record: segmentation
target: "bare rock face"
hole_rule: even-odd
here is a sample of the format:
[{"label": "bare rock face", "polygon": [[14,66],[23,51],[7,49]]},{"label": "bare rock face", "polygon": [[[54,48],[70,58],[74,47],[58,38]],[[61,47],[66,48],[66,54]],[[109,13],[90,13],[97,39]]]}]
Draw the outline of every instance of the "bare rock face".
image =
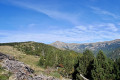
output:
[{"label": "bare rock face", "polygon": [[35,70],[33,70],[23,63],[18,61],[6,59],[4,60],[3,61],[3,67],[4,67],[11,72],[15,74],[17,80],[22,80],[27,79],[28,80],[29,79],[30,80],[30,74],[31,76],[34,71]]},{"label": "bare rock face", "polygon": [[13,73],[14,77],[14,80],[60,80],[53,77],[49,77],[44,75],[34,75],[34,70],[29,67],[22,62],[20,62],[16,60],[12,57],[8,55],[6,55],[2,53],[0,53],[0,60],[3,62],[1,63],[4,68]]}]

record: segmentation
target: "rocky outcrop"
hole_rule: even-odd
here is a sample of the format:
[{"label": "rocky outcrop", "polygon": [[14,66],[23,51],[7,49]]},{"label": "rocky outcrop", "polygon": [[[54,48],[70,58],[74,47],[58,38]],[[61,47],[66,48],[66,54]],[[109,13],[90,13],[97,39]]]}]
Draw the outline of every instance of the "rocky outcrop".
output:
[{"label": "rocky outcrop", "polygon": [[49,76],[50,77],[40,74],[42,75],[34,75],[34,70],[30,68],[30,67],[26,65],[22,62],[20,62],[16,60],[12,57],[8,55],[6,55],[2,53],[0,53],[0,58],[1,62],[0,62],[2,66],[3,67],[7,70],[13,73],[14,77],[14,80],[59,80],[53,77],[51,77]]},{"label": "rocky outcrop", "polygon": [[14,56],[13,58],[12,56],[1,53],[0,54],[0,60],[6,59],[13,60],[14,60]]},{"label": "rocky outcrop", "polygon": [[35,70],[33,70],[23,63],[18,61],[6,59],[4,59],[2,64],[4,64],[2,66],[14,74],[15,74],[16,79],[20,80],[24,80],[25,79],[30,80],[30,74],[31,76],[34,71]]}]

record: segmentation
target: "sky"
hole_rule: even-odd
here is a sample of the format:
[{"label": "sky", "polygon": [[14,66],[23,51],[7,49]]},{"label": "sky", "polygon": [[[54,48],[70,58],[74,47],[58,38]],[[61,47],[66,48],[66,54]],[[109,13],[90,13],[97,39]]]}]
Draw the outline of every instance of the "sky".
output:
[{"label": "sky", "polygon": [[11,42],[17,42],[32,41],[46,43],[48,44],[56,41],[60,41],[70,43],[88,43],[95,42],[108,41],[116,39],[120,39],[120,0],[0,0],[0,43]]}]

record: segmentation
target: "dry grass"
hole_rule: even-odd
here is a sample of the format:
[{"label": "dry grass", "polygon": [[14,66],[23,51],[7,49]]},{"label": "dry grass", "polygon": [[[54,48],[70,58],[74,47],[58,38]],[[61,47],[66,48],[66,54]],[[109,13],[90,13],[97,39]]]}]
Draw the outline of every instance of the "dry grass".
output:
[{"label": "dry grass", "polygon": [[[0,52],[8,55],[14,56],[16,60],[18,60],[28,65],[30,67],[35,71],[35,74],[39,75],[40,74],[42,73],[42,74],[47,74],[45,73],[46,70],[43,68],[36,65],[38,64],[38,61],[39,61],[39,57],[36,56],[33,56],[33,55],[26,55],[26,54],[24,54],[23,52],[19,51],[16,48],[14,48],[12,46],[0,46]],[[58,76],[60,76],[60,74],[55,72],[55,73],[53,72],[52,74],[50,74],[50,76],[53,76],[58,78]],[[60,80],[67,80],[67,79],[65,79],[63,77],[60,77]],[[10,78],[12,78],[11,80],[13,79],[12,77],[14,76],[12,76]],[[69,80],[69,79],[68,79]]]},{"label": "dry grass", "polygon": [[30,55],[27,55],[22,52],[17,50],[18,49],[11,47],[13,46],[0,46],[0,52],[6,54],[16,57],[14,58],[22,62],[23,62],[33,69],[34,69],[36,74],[40,74],[43,70],[44,72],[44,69],[38,66],[37,67],[38,60],[39,62],[39,57]]}]

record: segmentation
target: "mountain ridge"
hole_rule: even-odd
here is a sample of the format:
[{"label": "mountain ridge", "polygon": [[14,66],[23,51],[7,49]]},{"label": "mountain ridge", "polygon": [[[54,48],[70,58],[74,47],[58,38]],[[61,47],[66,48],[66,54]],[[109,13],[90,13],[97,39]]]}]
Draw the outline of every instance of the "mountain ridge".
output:
[{"label": "mountain ridge", "polygon": [[114,39],[116,40],[106,41],[101,42],[89,43],[79,43],[81,44],[77,43],[66,43],[58,41],[55,42],[50,44],[50,45],[60,49],[65,49],[72,50],[77,52],[81,52],[82,53],[85,49],[89,49],[93,51],[95,55],[96,55],[96,54],[99,50],[103,50],[103,53],[104,51],[107,56],[109,55],[107,54],[110,54],[115,50],[118,48],[120,48],[120,39]]},{"label": "mountain ridge", "polygon": [[[58,43],[62,43],[71,44],[90,44],[99,43],[112,42],[116,41],[120,41],[120,39],[113,39],[115,40],[103,41],[94,42],[86,43],[68,43],[60,41],[56,41],[50,44]],[[32,42],[31,40],[30,42]]]}]

